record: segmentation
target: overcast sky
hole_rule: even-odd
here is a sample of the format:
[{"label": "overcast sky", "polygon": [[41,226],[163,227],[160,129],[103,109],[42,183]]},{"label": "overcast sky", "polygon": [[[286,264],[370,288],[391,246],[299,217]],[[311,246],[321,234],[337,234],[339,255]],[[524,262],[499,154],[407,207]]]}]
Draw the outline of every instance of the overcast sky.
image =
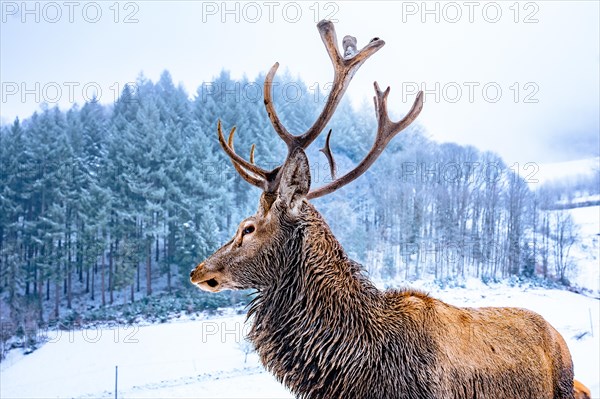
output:
[{"label": "overcast sky", "polygon": [[476,2],[289,2],[277,1],[255,2],[145,1],[123,2],[38,2],[2,1],[0,65],[2,87],[0,116],[3,123],[30,116],[44,102],[66,109],[96,92],[102,103],[112,103],[125,83],[133,81],[141,73],[155,82],[165,68],[193,96],[201,82],[208,82],[223,69],[229,70],[234,78],[245,76],[252,80],[276,62],[309,85],[325,86],[332,78],[331,65],[317,31],[315,22],[326,17],[335,21],[339,41],[346,33],[356,36],[360,47],[377,35],[387,44],[359,70],[348,92],[354,104],[372,100],[372,81],[393,87],[387,107],[399,117],[411,106],[417,86],[426,90],[424,110],[418,120],[437,141],[452,141],[498,152],[510,163],[563,161],[599,155],[599,86],[600,54],[599,1]]}]

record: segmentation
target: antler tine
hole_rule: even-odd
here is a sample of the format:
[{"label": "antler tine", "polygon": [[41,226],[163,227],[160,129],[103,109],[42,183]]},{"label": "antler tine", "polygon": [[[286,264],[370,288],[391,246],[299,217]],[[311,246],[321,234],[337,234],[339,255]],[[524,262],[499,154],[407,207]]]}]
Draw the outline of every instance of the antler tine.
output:
[{"label": "antler tine", "polygon": [[[258,177],[254,175],[247,171],[239,165],[232,160],[234,167],[240,176],[245,180],[251,184],[262,189],[266,188],[265,187],[265,183],[264,178]],[[233,134],[230,134],[228,138],[228,144],[231,149],[235,151],[233,140]],[[254,151],[255,145],[253,144],[251,148],[250,157],[250,163],[254,164]]]},{"label": "antler tine", "polygon": [[337,38],[333,22],[324,20],[318,23],[318,29],[334,68],[334,76],[332,88],[322,112],[314,123],[304,134],[297,136],[290,134],[279,119],[274,108],[272,96],[272,83],[279,64],[275,63],[265,78],[264,93],[264,101],[267,112],[273,126],[277,133],[287,145],[290,150],[298,146],[305,149],[317,138],[331,118],[356,71],[368,58],[383,46],[385,42],[378,38],[374,38],[364,47],[360,51],[356,51],[356,38],[347,35],[343,40],[344,56],[340,55],[337,45]]},{"label": "antler tine", "polygon": [[254,176],[245,170],[240,166],[234,162],[232,161],[234,167],[240,176],[249,183],[259,188],[264,190],[265,186],[265,183],[263,179]]},{"label": "antler tine", "polygon": [[233,142],[234,135],[236,128],[233,127],[226,142],[221,127],[221,122],[219,119],[218,124],[218,133],[220,145],[229,157],[237,172],[249,183],[264,190],[266,184],[267,176],[271,173],[253,164],[254,162],[254,145],[252,146],[250,158],[252,162],[248,162],[235,153]]},{"label": "antler tine", "polygon": [[375,141],[369,152],[361,162],[353,169],[341,177],[328,184],[311,191],[306,195],[308,199],[317,198],[330,193],[353,181],[365,172],[375,161],[383,151],[391,139],[398,133],[404,129],[414,121],[421,112],[423,105],[423,91],[419,92],[410,110],[404,118],[397,122],[392,122],[389,118],[387,110],[387,97],[390,91],[389,87],[383,92],[380,90],[378,85],[375,81],[374,85],[376,94],[374,98],[378,122],[378,127]]},{"label": "antler tine", "polygon": [[276,62],[272,67],[265,78],[264,87],[264,103],[269,118],[276,132],[289,148],[292,148],[292,144],[295,138],[295,136],[289,133],[278,117],[275,110],[272,95],[272,87],[273,79],[280,63]]},{"label": "antler tine", "polygon": [[381,140],[384,144],[383,148],[397,133],[401,131],[413,122],[417,118],[421,111],[423,106],[423,92],[419,91],[411,109],[399,122],[392,122],[389,118],[387,110],[387,100],[390,90],[389,86],[382,93],[376,81],[374,83],[376,94],[374,98],[376,114],[378,119],[378,124],[377,141]]},{"label": "antler tine", "polygon": [[330,168],[331,178],[334,179],[336,178],[336,163],[331,150],[330,145],[330,139],[332,131],[332,129],[330,129],[326,137],[325,146],[318,151],[321,151],[325,155],[328,161]]},{"label": "antler tine", "polygon": [[252,164],[256,163],[254,161],[255,145],[256,144],[252,144],[251,146],[250,155],[250,163]]}]

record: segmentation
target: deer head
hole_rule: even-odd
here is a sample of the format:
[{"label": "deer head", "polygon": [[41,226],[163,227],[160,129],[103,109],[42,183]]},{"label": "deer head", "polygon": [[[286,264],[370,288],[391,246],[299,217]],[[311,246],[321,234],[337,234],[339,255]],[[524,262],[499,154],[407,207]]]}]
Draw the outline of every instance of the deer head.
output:
[{"label": "deer head", "polygon": [[254,163],[254,144],[251,149],[249,162],[235,152],[233,142],[235,127],[231,129],[227,141],[223,134],[220,120],[217,127],[219,141],[239,175],[249,183],[263,190],[256,214],[241,222],[233,238],[206,260],[198,265],[190,274],[191,282],[206,291],[216,292],[225,289],[240,289],[253,288],[261,290],[273,283],[284,267],[292,267],[301,250],[297,229],[305,223],[307,215],[316,212],[308,200],[326,195],[355,180],[373,164],[393,137],[413,122],[423,107],[423,93],[419,92],[411,109],[403,119],[393,123],[389,118],[387,110],[387,98],[390,88],[383,91],[374,83],[375,93],[374,100],[378,126],[374,144],[366,156],[356,167],[339,178],[335,178],[335,161],[330,147],[331,129],[326,138],[325,148],[320,149],[326,156],[330,165],[333,181],[315,189],[310,190],[311,180],[308,160],[304,151],[321,133],[331,118],[356,71],[367,59],[384,45],[384,41],[375,37],[363,48],[357,51],[355,38],[347,35],[343,41],[343,56],[338,49],[334,25],[329,21],[321,21],[317,26],[334,68],[333,85],[323,110],[312,126],[303,134],[293,135],[283,126],[276,113],[272,97],[272,82],[278,67],[278,62],[271,68],[265,79],[264,88],[264,101],[267,113],[275,131],[288,147],[288,154],[283,164],[271,170],[262,169]]},{"label": "deer head", "polygon": [[259,208],[255,215],[247,218],[241,222],[233,238],[191,272],[191,281],[203,290],[217,292],[223,289],[243,289],[252,288],[263,289],[277,278],[276,273],[280,271],[288,250],[294,224],[300,220],[302,206],[310,186],[310,177],[308,160],[302,149],[297,149],[288,158],[282,168],[279,178],[280,183],[275,193],[264,192],[261,196]]}]

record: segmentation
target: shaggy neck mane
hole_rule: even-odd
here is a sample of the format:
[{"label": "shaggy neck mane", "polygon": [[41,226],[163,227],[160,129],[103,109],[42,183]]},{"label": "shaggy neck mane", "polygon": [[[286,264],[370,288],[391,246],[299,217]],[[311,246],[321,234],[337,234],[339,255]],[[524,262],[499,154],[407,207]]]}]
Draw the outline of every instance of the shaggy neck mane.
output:
[{"label": "shaggy neck mane", "polygon": [[282,259],[276,260],[280,273],[268,288],[261,290],[251,305],[248,314],[253,323],[249,336],[266,368],[273,372],[278,379],[294,389],[296,394],[304,392],[329,391],[336,385],[337,377],[351,357],[361,356],[370,344],[381,345],[383,335],[381,329],[374,325],[384,300],[383,295],[362,273],[361,265],[349,259],[323,219],[311,205],[305,203],[301,224],[296,227]]},{"label": "shaggy neck mane", "polygon": [[363,266],[349,258],[319,213],[310,204],[303,209],[303,222],[293,231],[293,239],[286,243],[286,249],[281,259],[272,258],[280,272],[268,286],[260,290],[249,311],[249,316],[257,317],[271,315],[271,312],[280,313],[282,307],[288,311],[282,312],[282,317],[293,318],[292,309],[304,314],[316,315],[324,321],[336,321],[336,317],[345,316],[349,313],[358,314],[366,312],[380,302],[382,293],[363,275]]}]

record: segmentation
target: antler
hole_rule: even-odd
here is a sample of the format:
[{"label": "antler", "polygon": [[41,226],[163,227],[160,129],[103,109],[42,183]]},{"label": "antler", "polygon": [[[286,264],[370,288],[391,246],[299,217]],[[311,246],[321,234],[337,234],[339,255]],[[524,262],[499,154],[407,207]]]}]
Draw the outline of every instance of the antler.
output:
[{"label": "antler", "polygon": [[[378,123],[378,128],[374,144],[366,156],[355,168],[348,172],[343,176],[326,185],[310,191],[307,195],[308,199],[318,198],[332,192],[353,181],[365,172],[375,161],[383,151],[391,139],[398,133],[404,129],[414,121],[421,112],[423,105],[423,91],[419,92],[416,99],[407,115],[401,120],[397,122],[392,122],[389,118],[387,107],[387,97],[390,91],[390,86],[383,93],[380,89],[376,81],[374,84],[376,94],[374,98],[375,107]],[[332,168],[334,164],[333,157],[329,149],[328,159]],[[330,145],[326,143],[326,149]]]},{"label": "antler", "polygon": [[255,147],[253,143],[250,154],[250,163],[236,153],[234,149],[233,140],[236,127],[232,128],[226,142],[221,127],[221,121],[218,119],[218,135],[221,146],[229,157],[237,172],[249,183],[266,191],[273,191],[275,187],[270,187],[277,181],[276,176],[280,168],[280,166],[270,171],[261,168],[254,164],[254,153]]},{"label": "antler", "polygon": [[317,138],[331,118],[355,73],[366,60],[386,43],[378,38],[373,38],[361,51],[356,52],[356,38],[349,36],[344,37],[343,42],[344,56],[340,55],[337,45],[337,39],[334,24],[330,21],[320,21],[317,26],[334,68],[334,76],[332,88],[322,112],[314,123],[304,134],[296,136],[288,132],[279,119],[274,108],[271,92],[272,82],[279,65],[275,63],[265,78],[264,93],[264,102],[270,120],[277,133],[289,147],[290,151],[297,147],[306,148]]},{"label": "antler", "polygon": [[[264,87],[264,104],[270,120],[276,132],[288,147],[288,156],[296,148],[306,149],[319,135],[332,117],[355,73],[365,61],[386,43],[382,40],[376,37],[358,52],[356,48],[356,38],[347,35],[343,40],[343,56],[339,53],[334,25],[329,21],[320,21],[317,26],[334,70],[334,76],[332,88],[322,112],[310,128],[301,135],[292,135],[281,122],[275,110],[272,94],[273,80],[279,64],[275,63],[265,78]],[[423,94],[419,93],[409,113],[399,122],[391,122],[387,113],[387,97],[389,93],[389,87],[382,93],[375,81],[375,106],[378,119],[378,129],[375,143],[367,155],[356,168],[330,183],[309,192],[308,198],[316,198],[332,192],[354,180],[368,169],[379,156],[390,140],[413,121],[421,111],[423,103]],[[235,152],[233,142],[235,127],[231,130],[228,140],[224,138],[219,120],[218,125],[219,142],[240,175],[249,183],[262,189],[266,192],[273,193],[278,187],[280,166],[270,171],[260,168],[254,164],[254,145],[252,145],[249,163]],[[329,162],[332,176],[335,180],[335,162],[330,147],[330,129],[324,148],[320,150],[325,154]]]},{"label": "antler", "polygon": [[334,179],[336,178],[336,163],[331,150],[330,145],[330,141],[332,130],[333,129],[330,129],[326,137],[326,139],[324,147],[319,150],[320,151],[325,155],[329,163],[331,176],[333,180]]}]

